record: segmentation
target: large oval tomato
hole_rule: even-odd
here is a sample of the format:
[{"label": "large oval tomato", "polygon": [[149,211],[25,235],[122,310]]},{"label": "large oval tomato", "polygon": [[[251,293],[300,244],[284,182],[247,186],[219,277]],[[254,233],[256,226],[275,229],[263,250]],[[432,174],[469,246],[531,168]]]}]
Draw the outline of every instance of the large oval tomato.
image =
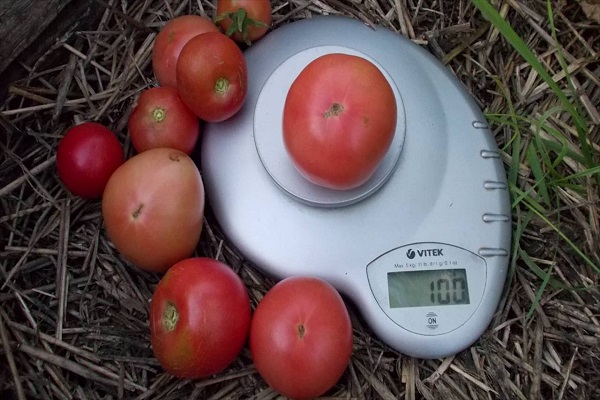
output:
[{"label": "large oval tomato", "polygon": [[164,148],[156,148],[141,153],[131,158],[115,171],[108,182],[102,200],[102,212],[107,233],[117,250],[128,260],[141,269],[156,272],[163,272],[175,263],[192,255],[201,235],[204,212],[205,196],[203,184],[199,171],[191,158],[179,150]]},{"label": "large oval tomato", "polygon": [[248,292],[243,282],[230,267],[218,261],[207,258],[191,258],[179,262],[170,268],[158,284],[151,300],[150,321],[151,339],[153,351],[163,368],[174,375],[183,378],[202,378],[221,372],[236,358],[246,341],[251,319],[251,312]]},{"label": "large oval tomato", "polygon": [[183,102],[175,88],[169,87],[154,87],[143,91],[139,97],[136,105],[128,121],[128,127],[132,143],[138,154],[151,148],[166,147],[180,150],[190,155],[194,149],[200,133],[200,127],[199,120]]},{"label": "large oval tomato", "polygon": [[218,24],[225,33],[236,41],[241,43],[243,42],[249,44],[263,37],[269,28],[272,18],[271,14],[272,10],[270,0],[218,0],[216,12]]},{"label": "large oval tomato", "polygon": [[155,39],[152,55],[152,65],[154,73],[159,85],[164,86],[176,87],[176,63],[180,53],[185,44],[193,37],[199,34],[207,32],[218,32],[218,27],[209,19],[205,17],[197,15],[183,15],[172,19],[160,30]]},{"label": "large oval tomato", "polygon": [[283,134],[285,147],[294,165],[303,176],[315,184],[335,189],[351,189],[359,186],[370,178],[390,147],[395,132],[397,113],[395,96],[389,83],[380,70],[371,62],[361,57],[344,54],[326,54],[309,63],[294,81],[287,95],[283,113]]},{"label": "large oval tomato", "polygon": [[348,365],[352,351],[352,327],[348,312],[340,295],[330,284],[318,278],[297,276],[285,279],[274,286],[262,299],[255,310],[250,329],[249,344],[251,353],[258,372],[273,389],[285,396],[296,399],[309,398],[320,396],[336,384]]},{"label": "large oval tomato", "polygon": [[235,42],[224,34],[211,32],[199,35],[193,38],[185,45],[180,54],[176,69],[177,77],[177,88],[184,103],[200,118],[209,122],[218,122],[228,119],[240,110],[245,100],[247,91],[247,72],[245,59],[243,54]]},{"label": "large oval tomato", "polygon": [[123,148],[114,133],[104,125],[94,122],[85,122],[69,129],[59,143],[57,150],[56,159],[57,170],[59,177],[67,188],[75,195],[85,198],[100,198],[112,173],[124,162]]}]

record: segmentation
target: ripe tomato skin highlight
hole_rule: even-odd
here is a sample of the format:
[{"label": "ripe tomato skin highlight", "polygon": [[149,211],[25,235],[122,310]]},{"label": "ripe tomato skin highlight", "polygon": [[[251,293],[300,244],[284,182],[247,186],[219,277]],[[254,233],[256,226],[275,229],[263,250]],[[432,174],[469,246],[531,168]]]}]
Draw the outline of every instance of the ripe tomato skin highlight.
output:
[{"label": "ripe tomato skin highlight", "polygon": [[218,27],[209,19],[205,17],[197,15],[182,15],[171,20],[160,30],[155,39],[152,55],[152,65],[155,76],[160,86],[177,87],[175,71],[176,63],[182,48],[193,37],[199,34],[207,32],[218,32]]},{"label": "ripe tomato skin highlight", "polygon": [[[254,42],[264,36],[271,25],[272,17],[272,8],[269,0],[219,0],[217,3],[216,15],[219,16],[229,13],[234,13],[240,8],[245,10],[248,18],[266,25],[264,27],[249,25],[247,31],[247,35],[246,39],[240,32],[233,33],[231,37],[237,42],[242,43],[247,41]],[[224,18],[218,21],[219,26],[225,33],[230,28],[233,22],[231,18]]]},{"label": "ripe tomato skin highlight", "polygon": [[370,178],[390,147],[396,129],[397,109],[394,93],[387,79],[375,65],[361,57],[344,54],[326,54],[309,63],[294,81],[287,95],[283,113],[283,135],[285,147],[296,169],[307,179],[315,184],[330,188],[343,190],[358,187]]},{"label": "ripe tomato skin highlight", "polygon": [[251,311],[248,293],[243,281],[230,267],[214,259],[199,257],[182,260],[171,267],[158,284],[151,300],[150,319],[151,341],[154,354],[166,371],[180,378],[203,378],[220,372],[233,362],[246,342],[251,319]]},{"label": "ripe tomato skin highlight", "polygon": [[228,119],[240,110],[245,100],[247,92],[247,71],[245,59],[242,52],[234,41],[222,33],[209,32],[199,35],[193,38],[185,45],[180,54],[176,69],[178,91],[185,104],[202,120],[210,122],[218,122]]},{"label": "ripe tomato skin highlight", "polygon": [[139,268],[153,272],[164,272],[175,263],[192,255],[201,235],[204,212],[205,196],[204,187],[199,171],[190,157],[177,149],[158,148],[148,150],[132,157],[114,172],[107,185],[102,198],[102,212],[108,236],[122,256]]},{"label": "ripe tomato skin highlight", "polygon": [[123,148],[114,133],[104,125],[94,122],[86,122],[69,128],[59,143],[56,156],[57,171],[60,179],[72,193],[83,198],[93,199],[101,197],[107,183],[112,174],[124,161]]},{"label": "ripe tomato skin highlight", "polygon": [[271,288],[260,302],[255,310],[250,328],[249,345],[255,366],[260,374],[271,387],[282,395],[296,399],[313,398],[323,394],[337,383],[348,365],[352,351],[352,326],[347,309],[340,295],[329,283],[315,277],[297,276],[284,279]]},{"label": "ripe tomato skin highlight", "polygon": [[195,148],[200,132],[200,124],[198,119],[182,101],[176,89],[171,87],[155,87],[144,90],[140,95],[136,105],[128,121],[128,127],[133,146],[138,153],[154,148],[163,147],[178,149],[189,155]]}]

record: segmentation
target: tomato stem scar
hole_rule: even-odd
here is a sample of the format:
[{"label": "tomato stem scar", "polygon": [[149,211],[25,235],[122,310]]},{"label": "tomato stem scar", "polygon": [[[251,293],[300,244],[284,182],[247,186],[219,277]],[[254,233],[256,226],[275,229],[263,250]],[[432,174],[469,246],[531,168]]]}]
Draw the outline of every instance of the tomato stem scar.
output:
[{"label": "tomato stem scar", "polygon": [[224,94],[228,91],[229,83],[229,81],[225,78],[222,77],[216,80],[215,84],[214,89],[216,93],[223,95]]},{"label": "tomato stem scar", "polygon": [[303,339],[303,337],[305,333],[305,328],[303,324],[299,324],[297,327],[297,330],[299,339]]},{"label": "tomato stem scar", "polygon": [[165,109],[161,107],[158,107],[153,110],[152,111],[152,116],[155,122],[162,122],[166,117],[166,111]]},{"label": "tomato stem scar", "polygon": [[132,214],[132,217],[135,219],[137,219],[141,213],[142,209],[143,209],[144,205],[143,203],[140,203],[137,208],[136,208]]},{"label": "tomato stem scar", "polygon": [[177,324],[179,318],[179,314],[177,309],[175,305],[171,302],[167,302],[164,307],[161,320],[161,324],[163,328],[166,332],[170,332],[174,330]]},{"label": "tomato stem scar", "polygon": [[338,103],[333,103],[329,109],[323,114],[323,117],[327,119],[335,116],[339,116],[344,110],[344,106],[342,104]]}]

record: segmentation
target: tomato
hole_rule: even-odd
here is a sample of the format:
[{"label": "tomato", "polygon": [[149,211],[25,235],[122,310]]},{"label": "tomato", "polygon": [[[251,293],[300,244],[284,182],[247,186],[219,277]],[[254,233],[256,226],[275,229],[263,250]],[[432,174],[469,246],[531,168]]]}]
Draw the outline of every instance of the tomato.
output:
[{"label": "tomato", "polygon": [[151,148],[166,147],[177,149],[182,151],[189,155],[194,149],[200,133],[200,125],[198,119],[180,98],[176,89],[169,87],[153,87],[142,92],[128,122],[129,131],[134,148],[140,153]]},{"label": "tomato", "polygon": [[59,177],[67,188],[74,194],[81,197],[93,199],[101,197],[107,183],[112,174],[124,161],[123,148],[114,133],[104,125],[93,122],[86,122],[69,128],[59,143],[56,156],[56,164]]},{"label": "tomato", "polygon": [[188,155],[176,149],[155,148],[133,156],[114,172],[107,184],[102,200],[102,212],[108,237],[123,256],[139,268],[154,272],[163,272],[175,263],[192,255],[201,235],[204,212],[205,196],[203,183],[196,165]]},{"label": "tomato", "polygon": [[172,19],[160,30],[155,39],[152,55],[152,65],[154,73],[159,85],[164,86],[176,87],[176,63],[180,53],[185,44],[193,37],[199,34],[207,32],[218,32],[218,27],[209,19],[205,17],[197,15],[183,15]]},{"label": "tomato", "polygon": [[373,63],[361,57],[344,54],[328,54],[315,59],[306,66],[292,84],[286,97],[283,114],[283,137],[286,150],[297,170],[311,182],[328,188],[344,190],[358,187],[370,178],[390,147],[395,132],[397,111],[394,93],[387,79]]},{"label": "tomato", "polygon": [[180,54],[176,69],[178,90],[183,101],[199,118],[209,122],[218,122],[228,119],[240,110],[245,100],[247,92],[247,71],[246,64],[243,54],[234,41],[223,34],[211,32],[199,35],[193,38],[185,45]]},{"label": "tomato", "polygon": [[150,318],[151,341],[154,354],[165,370],[179,378],[202,378],[221,372],[238,356],[246,341],[251,319],[251,312],[248,292],[242,280],[230,267],[216,260],[207,258],[190,258],[178,262],[168,270],[157,286],[151,301]]},{"label": "tomato", "polygon": [[252,319],[249,338],[249,346],[256,367],[259,373],[271,387],[282,395],[296,399],[320,396],[336,384],[348,365],[352,351],[352,327],[348,312],[340,295],[329,283],[314,277],[297,276],[284,279],[271,288],[257,306]]},{"label": "tomato", "polygon": [[241,43],[243,42],[249,44],[263,37],[269,28],[272,19],[271,12],[272,12],[271,5],[269,0],[219,0],[217,3],[217,8],[216,12],[218,24],[225,33],[236,41]]}]

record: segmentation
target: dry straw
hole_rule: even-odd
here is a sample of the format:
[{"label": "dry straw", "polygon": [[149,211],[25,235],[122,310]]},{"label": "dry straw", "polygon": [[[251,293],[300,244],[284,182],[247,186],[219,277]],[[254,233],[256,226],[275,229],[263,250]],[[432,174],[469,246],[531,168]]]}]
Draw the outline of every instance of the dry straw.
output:
[{"label": "dry straw", "polygon": [[[213,16],[215,1],[106,0],[92,3],[100,17],[91,29],[68,32],[38,60],[21,66],[27,77],[12,82],[0,118],[0,398],[63,399],[272,399],[277,397],[257,374],[246,348],[230,368],[209,380],[180,381],[162,372],[149,347],[148,303],[159,277],[139,271],[120,258],[103,230],[99,202],[74,198],[60,184],[53,164],[57,143],[67,128],[77,121],[96,120],[111,126],[131,155],[126,123],[136,96],[154,83],[150,65],[152,43],[158,29],[174,15],[192,13]],[[470,1],[462,0],[274,0],[273,28],[319,14],[346,15],[370,25],[380,24],[404,35],[431,51],[461,80],[490,118],[494,133],[510,173],[515,237],[509,279],[500,307],[489,329],[474,346],[453,357],[440,360],[416,360],[398,353],[374,337],[354,307],[349,303],[354,327],[354,353],[347,372],[327,396],[338,399],[591,399],[600,397],[600,341],[598,273],[594,266],[600,265],[598,169],[584,160],[576,128],[550,87]],[[586,124],[592,155],[598,163],[600,84],[600,33],[598,24],[584,13],[578,2],[551,1],[554,24],[550,24],[546,1],[494,1],[494,8],[507,20],[577,108]],[[249,287],[253,307],[273,284],[228,243],[208,209],[198,253],[225,261],[235,269]]]}]

